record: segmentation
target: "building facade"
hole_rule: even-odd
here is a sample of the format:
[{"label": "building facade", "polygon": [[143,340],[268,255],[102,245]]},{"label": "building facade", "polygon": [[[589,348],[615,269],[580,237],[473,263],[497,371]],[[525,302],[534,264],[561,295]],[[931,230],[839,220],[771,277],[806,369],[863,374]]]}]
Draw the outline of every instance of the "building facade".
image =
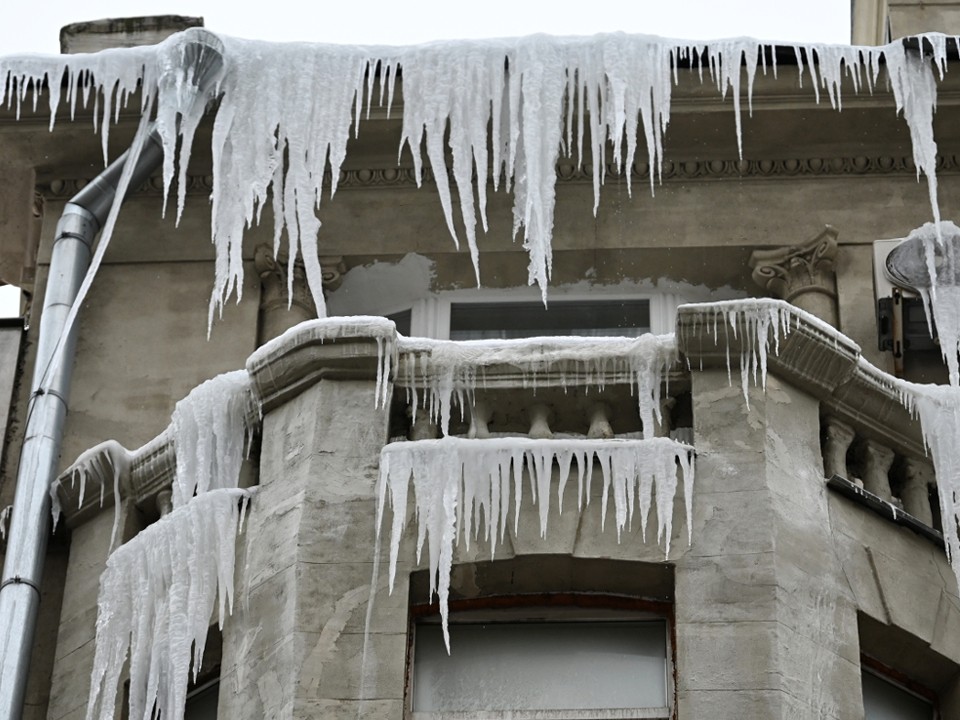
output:
[{"label": "building facade", "polygon": [[[770,49],[779,72],[755,75],[750,113],[743,102],[741,152],[732,108],[693,67],[679,67],[659,179],[640,152],[626,176],[607,166],[595,215],[593,169],[565,156],[558,162],[548,311],[532,287],[507,193],[490,191],[477,290],[470,254],[452,245],[431,172],[420,189],[410,152],[398,156],[404,113],[373,112],[350,142],[335,197],[319,210],[323,290],[330,315],[387,317],[342,324],[302,323],[316,315],[303,268],[274,251],[271,209],[243,235],[243,299],[226,305],[208,333],[208,300],[217,262],[209,239],[212,122],[201,123],[184,183],[185,213],[162,216],[162,181],[155,176],[127,196],[103,264],[80,313],[69,407],[59,461],[62,518],[48,545],[23,717],[57,720],[87,716],[96,656],[100,580],[112,551],[176,512],[177,451],[169,425],[176,402],[213,376],[244,368],[258,406],[238,484],[253,489],[235,545],[232,613],[211,628],[202,665],[190,684],[187,717],[256,718],[414,717],[767,718],[960,717],[960,597],[944,544],[936,477],[922,434],[890,376],[945,384],[947,374],[938,350],[909,347],[898,357],[879,346],[878,300],[893,292],[876,272],[876,241],[903,238],[931,217],[927,183],[918,179],[911,134],[882,75],[872,92],[854,92],[847,76],[840,111],[798,82],[794,48]],[[12,505],[54,230],[67,202],[103,169],[100,137],[91,133],[92,108],[78,108],[73,122],[26,108],[0,116],[6,182],[0,194],[1,277],[27,291],[27,326],[0,327],[7,398],[0,506]],[[479,537],[468,543],[471,503],[461,500],[431,527],[427,480],[392,508],[380,494],[385,448],[452,437],[514,452],[517,438],[535,443],[504,507],[501,542],[485,538],[498,507],[476,504]],[[668,438],[695,449],[695,480],[680,472],[675,495],[661,471],[647,510],[621,523],[615,478],[622,470],[604,464],[606,447]],[[590,345],[586,357],[570,344],[531,343],[498,359],[453,356],[461,339],[609,333],[675,335],[662,373],[636,369],[635,345]],[[957,49],[950,46],[934,118],[941,217],[955,217],[960,190]],[[561,452],[590,443],[586,485],[561,484]],[[133,101],[110,130],[110,157],[130,145],[140,115]],[[446,427],[428,407],[463,390]],[[426,526],[460,535],[456,544],[434,532],[421,555],[419,534]],[[138,689],[119,680],[117,713]],[[449,562],[449,598],[436,600],[432,583],[444,584]],[[472,467],[466,453],[452,474],[467,477]],[[447,371],[466,384],[443,389]],[[764,355],[764,374],[749,366]]]}]

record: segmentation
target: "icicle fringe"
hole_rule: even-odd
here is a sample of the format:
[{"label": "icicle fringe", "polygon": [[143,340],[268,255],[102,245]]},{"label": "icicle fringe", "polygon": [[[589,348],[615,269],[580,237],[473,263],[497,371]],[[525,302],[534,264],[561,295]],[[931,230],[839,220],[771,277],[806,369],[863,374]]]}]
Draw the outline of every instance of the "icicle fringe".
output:
[{"label": "icicle fringe", "polygon": [[[448,435],[454,404],[464,410],[472,404],[476,387],[483,387],[486,368],[499,365],[513,366],[521,372],[523,386],[536,388],[540,377],[549,373],[558,375],[562,385],[589,385],[602,390],[607,383],[626,380],[637,396],[644,438],[653,438],[655,423],[661,421],[661,386],[679,356],[674,334],[656,335],[648,333],[636,338],[597,338],[575,337],[540,338],[513,340],[445,341],[399,338],[398,348],[408,384],[408,399],[414,407],[427,407],[430,419],[438,423],[443,435]],[[417,385],[425,387],[423,395],[418,392]]]},{"label": "icicle fringe", "polygon": [[200,669],[209,622],[216,607],[220,628],[232,608],[235,561],[235,542],[243,506],[248,502],[252,490],[220,489],[211,491],[172,511],[115,551],[109,558],[100,580],[95,654],[86,720],[112,720],[124,668],[129,659],[129,717],[161,717],[171,720],[182,720],[191,665],[195,673]]},{"label": "icicle fringe", "polygon": [[[239,301],[243,288],[242,235],[269,202],[273,210],[275,250],[286,233],[291,265],[299,252],[304,259],[308,284],[321,317],[325,314],[317,239],[321,224],[316,215],[325,183],[334,196],[350,136],[375,106],[392,110],[399,71],[403,72],[403,120],[400,149],[410,148],[417,184],[423,180],[423,149],[430,163],[449,232],[458,243],[445,151],[449,146],[464,232],[479,281],[477,223],[486,231],[487,185],[513,192],[514,234],[521,232],[530,257],[528,282],[538,284],[545,298],[551,271],[557,159],[562,150],[592,168],[595,214],[607,169],[607,146],[611,146],[614,169],[630,174],[641,134],[646,147],[651,193],[662,174],[663,137],[671,117],[671,97],[681,62],[695,66],[702,82],[705,68],[721,96],[731,94],[738,146],[742,158],[742,82],[746,80],[747,110],[751,111],[756,72],[777,74],[775,45],[747,38],[695,43],[640,35],[610,34],[584,38],[533,37],[504,40],[446,42],[395,48],[294,43],[279,44],[222,38],[226,62],[213,134],[212,238],[216,247],[215,282],[209,309],[210,323],[233,294]],[[176,165],[180,169],[177,216],[183,212],[186,170],[202,109],[185,81],[184,47],[192,36],[189,30],[153,47],[104,51],[93,55],[0,57],[0,103],[15,106],[19,117],[23,104],[47,92],[51,127],[62,102],[74,113],[78,105],[94,104],[94,126],[101,131],[105,156],[110,126],[131,94],[140,88],[143,113],[156,101],[158,126],[164,147],[164,197],[168,195]],[[906,50],[901,40],[882,47],[795,44],[799,85],[808,72],[817,103],[822,91],[836,110],[842,109],[842,85],[874,93],[884,64],[888,84],[910,129],[917,172],[926,175],[934,222],[939,220],[932,120],[936,105],[936,71],[941,77],[947,66],[947,36],[934,33],[917,36],[930,59]],[[65,98],[59,81],[66,79]]]},{"label": "icicle fringe", "polygon": [[462,536],[468,550],[472,538],[490,543],[491,557],[504,536],[513,505],[513,525],[518,531],[524,470],[529,475],[533,500],[538,504],[541,537],[547,533],[552,479],[557,472],[557,496],[561,512],[564,491],[575,462],[578,487],[578,514],[589,503],[595,463],[599,464],[602,476],[601,525],[605,524],[609,497],[613,498],[617,536],[632,526],[637,509],[644,538],[651,504],[655,503],[658,518],[657,539],[668,557],[672,532],[673,503],[678,483],[678,473],[682,475],[688,542],[691,538],[694,459],[692,447],[664,438],[637,440],[540,440],[525,438],[467,439],[448,437],[437,440],[407,441],[388,444],[381,451],[377,504],[377,537],[379,542],[385,508],[388,500],[393,513],[390,531],[389,586],[393,589],[401,539],[407,517],[408,491],[412,480],[417,531],[417,563],[426,544],[429,567],[431,596],[438,594],[445,641],[449,652],[448,599],[454,547]]},{"label": "icicle fringe", "polygon": [[195,495],[222,488],[236,488],[242,464],[260,418],[260,406],[254,394],[249,373],[245,370],[238,370],[220,375],[201,384],[176,404],[171,420],[171,434],[176,456],[176,471],[172,497],[173,507],[183,506]]}]

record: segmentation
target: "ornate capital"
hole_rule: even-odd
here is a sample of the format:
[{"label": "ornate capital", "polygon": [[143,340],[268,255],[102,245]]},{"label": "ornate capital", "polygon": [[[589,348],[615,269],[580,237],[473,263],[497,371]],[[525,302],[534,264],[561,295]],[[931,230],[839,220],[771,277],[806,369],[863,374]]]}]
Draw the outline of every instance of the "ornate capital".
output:
[{"label": "ornate capital", "polygon": [[821,233],[805,244],[766,250],[757,250],[751,254],[749,265],[753,269],[752,278],[759,285],[776,296],[820,317],[833,325],[837,324],[835,261],[838,249],[836,229],[828,225]]},{"label": "ornate capital", "polygon": [[343,282],[343,274],[347,271],[347,267],[341,256],[320,256],[319,260],[322,270],[322,282],[324,293],[338,289]]},{"label": "ornate capital", "polygon": [[[291,266],[285,253],[275,257],[273,249],[268,245],[262,244],[255,249],[255,267],[261,282],[260,317],[260,344],[277,336],[287,329],[305,320],[317,318],[317,314],[312,295],[306,281],[306,273],[302,259],[297,258]],[[319,258],[322,271],[322,283],[324,292],[334,289],[340,285],[346,266],[341,256],[327,256]]]}]

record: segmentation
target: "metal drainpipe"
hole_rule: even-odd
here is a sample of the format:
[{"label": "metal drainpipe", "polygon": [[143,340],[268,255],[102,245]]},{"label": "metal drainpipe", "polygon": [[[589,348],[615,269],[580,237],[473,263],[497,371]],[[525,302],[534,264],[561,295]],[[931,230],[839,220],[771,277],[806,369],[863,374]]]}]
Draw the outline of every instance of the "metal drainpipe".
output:
[{"label": "metal drainpipe", "polygon": [[[103,225],[114,200],[129,150],[67,203],[57,227],[43,305],[31,393],[0,590],[0,720],[18,720],[22,714],[38,611],[44,560],[50,528],[50,487],[56,475],[69,394],[76,340],[77,325],[60,341],[66,320],[91,261],[93,241]],[[223,68],[222,45],[216,35],[196,29],[182,53],[187,65],[196,64],[195,79],[201,91],[208,90]],[[138,188],[163,161],[163,149],[156,129],[145,142],[128,187]],[[56,352],[64,357],[53,373],[46,372]]]}]

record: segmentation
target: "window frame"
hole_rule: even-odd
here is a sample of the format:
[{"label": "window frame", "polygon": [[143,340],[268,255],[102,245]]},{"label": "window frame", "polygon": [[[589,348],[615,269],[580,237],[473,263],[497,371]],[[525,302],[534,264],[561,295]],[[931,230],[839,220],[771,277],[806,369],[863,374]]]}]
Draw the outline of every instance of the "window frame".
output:
[{"label": "window frame", "polygon": [[[905,674],[866,654],[861,654],[861,675],[869,674],[893,686],[930,704],[931,708],[931,720],[941,720],[941,715],[938,696],[934,691]],[[861,683],[861,698],[863,693],[863,688]]]},{"label": "window frame", "polygon": [[[581,622],[597,621],[624,622],[663,621],[665,630],[666,692],[667,706],[659,708],[638,708],[551,710],[417,711],[413,708],[413,686],[417,625],[438,622],[439,605],[422,603],[410,605],[404,693],[404,720],[547,720],[675,720],[677,703],[676,628],[673,603],[625,596],[584,593],[559,592],[516,595],[497,595],[448,601],[451,625],[461,619],[476,622]],[[531,618],[531,613],[538,613],[536,618]]]},{"label": "window frame", "polygon": [[[539,289],[531,287],[494,289],[480,288],[464,290],[444,291],[391,310],[388,314],[398,314],[409,309],[411,313],[411,336],[443,340],[450,340],[451,305],[490,304],[514,302],[543,302]],[[682,295],[670,292],[604,292],[602,288],[593,288],[588,290],[565,291],[561,290],[551,291],[547,301],[568,302],[606,302],[647,300],[649,304],[651,334],[663,334],[675,331],[677,307],[687,301]]]}]

